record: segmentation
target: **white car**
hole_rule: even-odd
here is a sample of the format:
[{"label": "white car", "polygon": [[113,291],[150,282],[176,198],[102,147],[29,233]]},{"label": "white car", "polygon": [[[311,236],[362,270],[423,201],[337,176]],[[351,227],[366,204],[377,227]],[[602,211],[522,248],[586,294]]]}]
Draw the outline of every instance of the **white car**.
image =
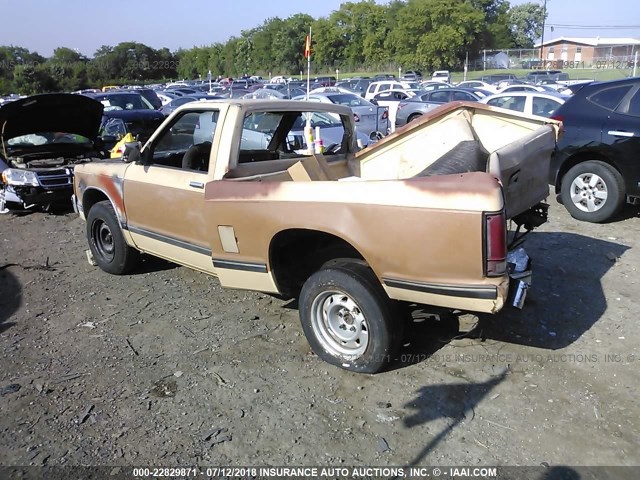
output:
[{"label": "white car", "polygon": [[390,127],[391,131],[395,131],[395,121],[399,103],[415,96],[417,91],[413,90],[392,89],[382,91],[374,95],[373,100],[377,105],[388,108],[390,123]]},{"label": "white car", "polygon": [[382,91],[395,89],[400,90],[406,90],[407,88],[404,84],[398,81],[392,80],[384,80],[382,81],[372,82],[369,86],[364,96],[365,100],[371,100],[377,94]]},{"label": "white car", "polygon": [[461,88],[467,88],[480,89],[493,92],[493,93],[497,93],[498,89],[496,85],[482,81],[478,80],[471,80],[467,81],[464,81],[457,84],[456,87]]},{"label": "white car", "polygon": [[548,118],[565,102],[568,97],[564,95],[539,92],[509,92],[505,93],[501,92],[484,98],[478,102],[492,106],[521,112],[533,115],[542,116]]},{"label": "white car", "polygon": [[435,71],[432,76],[432,80],[435,81],[440,81],[448,83],[452,82],[451,81],[451,76],[449,71],[447,70],[438,70],[440,71]]},{"label": "white car", "polygon": [[549,88],[551,87],[546,88],[540,85],[522,84],[516,84],[512,85],[508,85],[504,87],[499,89],[499,93],[516,92],[547,92],[554,89]]}]

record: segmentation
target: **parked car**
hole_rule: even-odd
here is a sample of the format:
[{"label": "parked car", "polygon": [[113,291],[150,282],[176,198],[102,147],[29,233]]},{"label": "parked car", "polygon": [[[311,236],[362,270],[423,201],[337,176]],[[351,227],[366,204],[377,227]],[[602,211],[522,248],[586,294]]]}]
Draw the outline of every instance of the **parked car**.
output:
[{"label": "parked car", "polygon": [[158,96],[155,91],[150,88],[136,88],[134,91],[142,96],[152,105],[154,109],[158,109],[162,107],[162,101]]},{"label": "parked car", "polygon": [[165,116],[161,111],[155,110],[112,110],[103,112],[99,134],[105,150],[111,152],[111,157],[121,156],[124,150],[124,144],[127,142],[120,142],[123,138],[128,136],[127,141],[139,141],[144,144],[151,135],[164,120]]},{"label": "parked car", "polygon": [[2,147],[0,151],[0,171],[2,175],[0,186],[0,214],[13,210],[47,209],[58,204],[69,204],[72,193],[74,168],[77,164],[84,163],[100,157],[100,146],[97,139],[103,107],[101,103],[83,95],[71,94],[45,94],[26,97],[0,106],[0,124],[2,128]]},{"label": "parked car", "polygon": [[86,95],[102,103],[106,111],[113,110],[154,110],[153,105],[140,94],[132,91],[112,91],[96,94],[88,94]]},{"label": "parked car", "polygon": [[401,80],[415,82],[419,82],[422,80],[422,76],[421,72],[409,70],[409,71],[405,72],[401,79]]},{"label": "parked car", "polygon": [[334,86],[336,83],[336,78],[332,76],[319,76],[321,77],[316,77],[312,82],[312,83],[323,87]]},{"label": "parked car", "polygon": [[193,101],[212,99],[221,98],[216,95],[212,95],[202,93],[186,96],[178,97],[174,99],[170,102],[162,107],[160,111],[163,115],[167,116],[180,106]]},{"label": "parked car", "polygon": [[359,95],[364,97],[365,94],[369,86],[373,81],[372,79],[368,78],[355,78],[349,80],[338,82],[337,81],[336,86],[349,88]]},{"label": "parked car", "polygon": [[398,127],[405,125],[441,104],[453,101],[471,101],[475,102],[491,94],[489,92],[470,89],[447,88],[419,94],[399,104],[396,114],[395,126]]},{"label": "parked car", "polygon": [[480,102],[488,105],[507,109],[544,117],[550,117],[565,101],[568,97],[557,94],[537,92],[514,92],[502,93],[503,92],[480,99]]},{"label": "parked car", "polygon": [[396,120],[396,116],[399,104],[404,101],[415,96],[418,92],[411,90],[401,90],[394,89],[390,90],[386,90],[378,93],[371,99],[371,102],[380,106],[387,107],[389,112],[389,119],[391,126],[391,131],[395,130]]},{"label": "parked car", "polygon": [[[528,230],[546,222],[546,209],[540,204],[549,194],[546,169],[557,138],[557,126],[535,117],[513,119],[510,112],[497,114],[484,104],[444,106],[431,118],[358,153],[353,115],[348,107],[320,103],[264,100],[188,103],[176,111],[141,150],[132,145],[124,161],[78,166],[73,205],[86,224],[87,243],[96,264],[107,273],[121,275],[134,271],[142,251],[218,277],[220,286],[258,291],[298,300],[302,328],[314,353],[334,366],[362,373],[374,373],[386,367],[402,344],[404,319],[396,313],[397,301],[494,314],[508,304],[521,308],[531,279],[530,261],[522,249],[516,265],[507,249],[507,220]],[[291,133],[311,122],[312,131],[329,129],[321,117],[334,121],[341,136],[323,155],[312,155]]]},{"label": "parked car", "polygon": [[495,74],[489,75],[482,76],[480,80],[492,84],[497,84],[502,81],[508,80],[510,81],[517,80],[517,77],[513,74]]},{"label": "parked car", "polygon": [[544,85],[517,84],[512,84],[504,87],[499,90],[500,93],[517,92],[549,92],[554,93],[558,91],[551,87]]},{"label": "parked car", "polygon": [[348,106],[353,111],[355,123],[357,130],[370,137],[378,132],[385,136],[390,131],[389,112],[386,107],[376,105],[370,102],[356,94],[350,93],[331,92],[327,93],[317,93],[313,92],[309,94],[309,101],[314,101]]},{"label": "parked car", "polygon": [[451,81],[451,76],[449,71],[447,70],[439,70],[434,72],[432,76],[432,80],[436,81],[440,81],[448,83],[452,82]]},{"label": "parked car", "polygon": [[495,85],[490,83],[478,80],[471,80],[467,81],[464,81],[454,85],[458,88],[477,88],[491,92],[496,93],[498,90]]},{"label": "parked car", "polygon": [[565,207],[574,218],[590,222],[605,222],[614,218],[626,201],[636,204],[640,203],[640,77],[606,82],[596,82],[583,86],[557,110],[551,118],[561,120],[564,126],[564,133],[561,137],[551,163],[550,174],[550,184],[554,185]]},{"label": "parked car", "polygon": [[446,103],[452,101],[477,101],[492,94],[492,92],[479,89],[463,88],[452,87],[450,88],[440,89],[423,93],[416,96],[416,101],[420,101],[438,103]]},{"label": "parked car", "polygon": [[382,91],[396,89],[403,90],[407,88],[400,82],[393,80],[382,80],[373,82],[369,85],[365,94],[364,98],[368,100],[372,99],[376,94]]}]

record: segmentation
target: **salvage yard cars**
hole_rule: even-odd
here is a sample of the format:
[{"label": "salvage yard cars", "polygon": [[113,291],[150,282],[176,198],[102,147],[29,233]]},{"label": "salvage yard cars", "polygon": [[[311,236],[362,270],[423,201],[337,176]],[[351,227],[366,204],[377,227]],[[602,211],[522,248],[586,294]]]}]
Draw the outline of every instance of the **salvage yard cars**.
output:
[{"label": "salvage yard cars", "polygon": [[0,110],[0,170],[2,177],[0,188],[0,214],[14,210],[34,209],[38,207],[46,209],[61,203],[69,203],[73,186],[73,171],[76,164],[88,162],[98,157],[98,147],[95,142],[99,130],[103,107],[99,102],[81,95],[67,94],[46,94],[24,98],[2,106]]}]

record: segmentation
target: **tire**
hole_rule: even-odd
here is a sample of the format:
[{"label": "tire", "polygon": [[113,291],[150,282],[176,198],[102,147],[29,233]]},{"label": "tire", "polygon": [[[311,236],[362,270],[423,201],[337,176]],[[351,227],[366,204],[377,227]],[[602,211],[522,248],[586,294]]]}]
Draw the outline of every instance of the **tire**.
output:
[{"label": "tire", "polygon": [[385,367],[392,359],[402,340],[403,324],[395,313],[395,309],[372,270],[365,264],[347,261],[338,263],[330,262],[320,270],[311,275],[305,283],[300,294],[299,311],[302,328],[312,349],[322,360],[344,369],[361,373],[376,373]]},{"label": "tire", "polygon": [[592,160],[580,163],[571,168],[563,177],[561,187],[561,198],[564,205],[573,218],[587,222],[596,223],[605,222],[613,218],[620,210],[624,204],[626,198],[624,180],[618,171],[608,164],[601,161]]},{"label": "tire", "polygon": [[421,117],[423,115],[418,113],[419,114],[413,114],[409,116],[407,120],[407,124],[412,122],[417,119]]},{"label": "tire", "polygon": [[131,272],[137,265],[139,261],[139,252],[126,244],[116,215],[112,205],[109,201],[101,201],[92,206],[87,217],[87,236],[89,245],[95,261],[103,271],[116,275],[122,275]]}]

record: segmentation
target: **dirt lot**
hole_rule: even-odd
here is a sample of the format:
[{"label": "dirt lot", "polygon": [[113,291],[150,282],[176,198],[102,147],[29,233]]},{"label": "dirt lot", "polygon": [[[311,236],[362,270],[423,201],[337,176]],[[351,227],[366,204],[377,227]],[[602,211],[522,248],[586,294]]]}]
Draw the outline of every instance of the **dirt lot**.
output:
[{"label": "dirt lot", "polygon": [[3,358],[0,370],[0,465],[374,465],[640,465],[639,318],[640,212],[630,207],[620,221],[605,226],[575,222],[553,201],[550,222],[525,243],[535,262],[534,286],[523,312],[512,310],[480,318],[471,333],[459,335],[450,322],[426,320],[419,310],[397,361],[388,372],[373,376],[359,375],[333,368],[311,354],[299,324],[295,305],[262,294],[221,289],[216,279],[162,261],[146,260],[136,275],[113,277],[87,264],[84,225],[74,214],[0,215],[0,340]]}]

